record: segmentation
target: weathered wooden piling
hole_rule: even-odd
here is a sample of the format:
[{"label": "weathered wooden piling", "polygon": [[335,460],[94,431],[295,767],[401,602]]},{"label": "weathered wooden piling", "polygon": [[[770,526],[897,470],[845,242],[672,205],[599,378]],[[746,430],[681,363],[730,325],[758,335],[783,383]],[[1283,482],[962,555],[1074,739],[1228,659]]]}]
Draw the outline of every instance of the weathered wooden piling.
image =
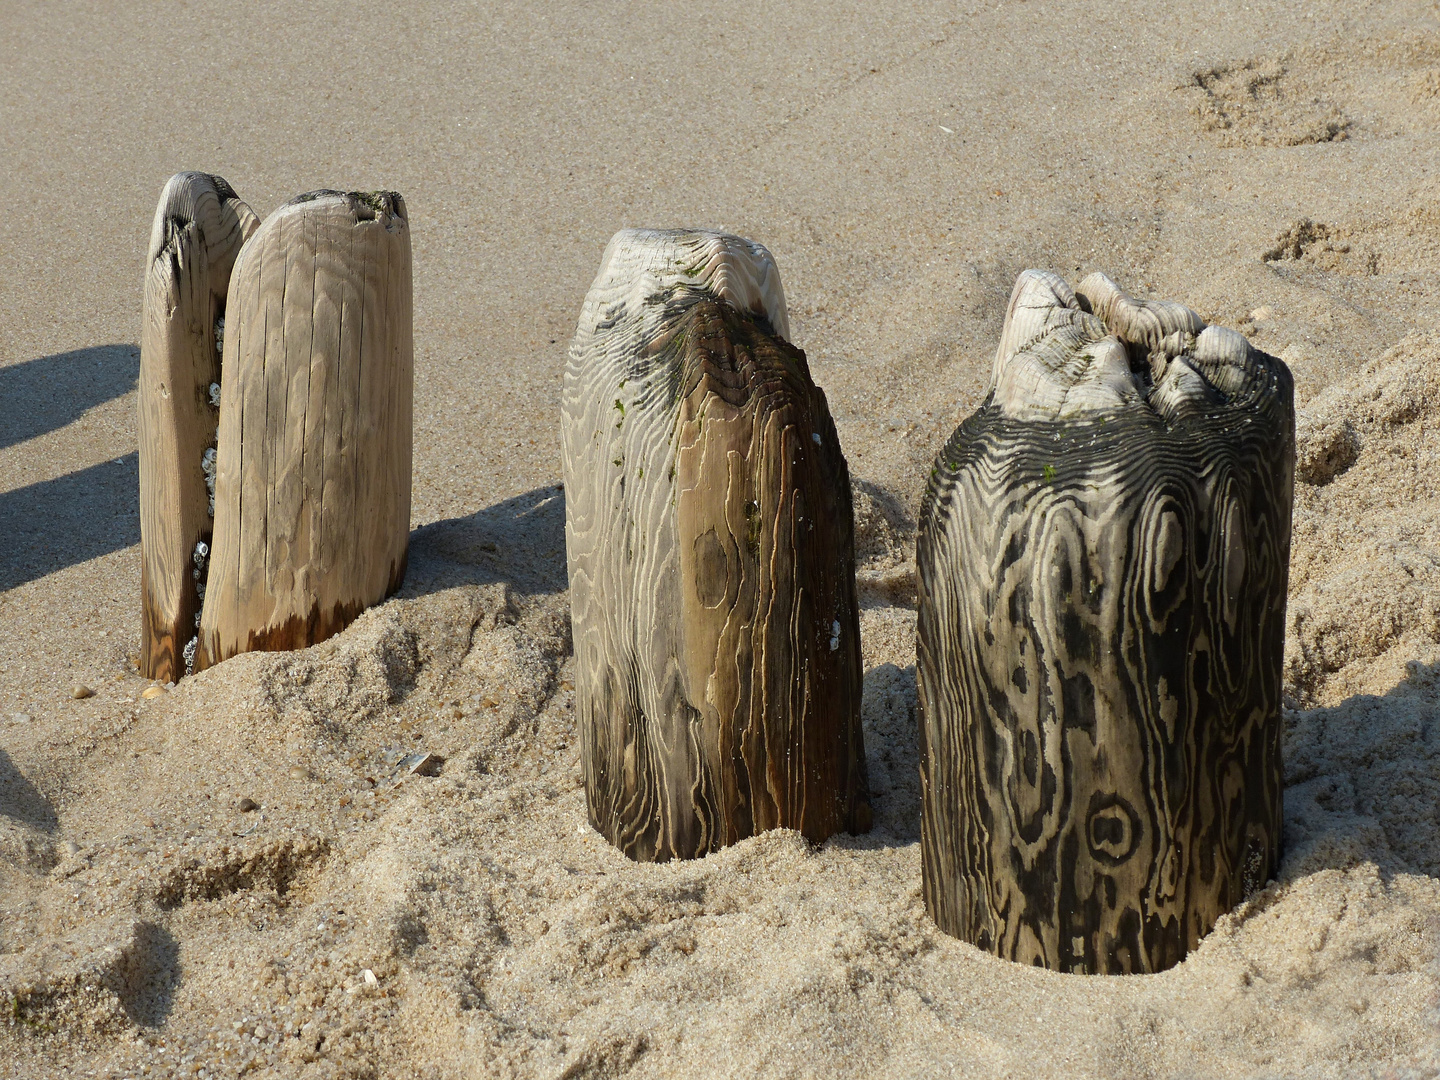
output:
[{"label": "weathered wooden piling", "polygon": [[763,246],[720,233],[626,230],[613,238],[585,301],[565,372],[562,423],[569,569],[576,662],[576,711],[591,824],[626,854],[640,861],[695,857],[769,828],[791,827],[818,841],[838,831],[865,831],[870,819],[860,721],[861,669],[848,472],[823,392],[813,385],[803,353],[788,342],[787,314],[777,269]]},{"label": "weathered wooden piling", "polygon": [[918,546],[923,881],[926,906],[942,930],[1015,961],[1078,973],[1153,972],[1179,962],[1222,914],[1271,876],[1281,848],[1281,676],[1294,458],[1293,384],[1285,365],[1178,304],[1131,300],[1103,275],[1090,275],[1075,292],[1056,275],[1027,270],[1015,284],[986,402],[956,431],[936,461],[922,508]]},{"label": "weathered wooden piling", "polygon": [[140,672],[146,678],[172,682],[186,674],[185,650],[195,637],[204,591],[202,572],[213,530],[212,492],[221,376],[220,349],[231,270],[243,243],[259,225],[258,219],[222,177],[189,171],[172,176],[161,193],[148,250],[143,301],[138,411],[140,492],[142,625]]},{"label": "weathered wooden piling", "polygon": [[239,652],[301,648],[329,637],[400,586],[406,565],[411,495],[413,367],[411,249],[404,201],[398,194],[319,191],[298,197],[267,218],[236,259],[228,297],[215,495],[215,525],[195,668],[203,669]]}]

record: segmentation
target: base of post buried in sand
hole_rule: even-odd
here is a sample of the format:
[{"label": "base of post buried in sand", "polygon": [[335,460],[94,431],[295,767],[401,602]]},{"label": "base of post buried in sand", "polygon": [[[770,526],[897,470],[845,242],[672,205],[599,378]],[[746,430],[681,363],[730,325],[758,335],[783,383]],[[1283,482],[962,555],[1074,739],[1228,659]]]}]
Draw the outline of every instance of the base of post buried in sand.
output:
[{"label": "base of post buried in sand", "polygon": [[567,363],[563,399],[566,529],[576,663],[575,697],[590,820],[616,847],[639,861],[696,857],[770,828],[795,828],[817,842],[839,831],[864,831],[871,822],[860,724],[861,674],[849,478],[824,395],[812,382],[803,353],[791,345],[778,271],[763,246],[717,233],[631,230],[615,235],[586,299]]},{"label": "base of post buried in sand", "polygon": [[215,528],[195,666],[198,671],[242,651],[304,648],[330,636],[400,587],[405,571],[411,500],[413,364],[411,250],[404,200],[393,192],[355,193],[320,191],[298,197],[270,216],[239,253],[231,280],[224,345],[224,381],[215,482]]},{"label": "base of post buried in sand", "polygon": [[1266,882],[1278,863],[1282,838],[1281,687],[1294,457],[1292,382],[1285,365],[1178,304],[1132,300],[1101,274],[1072,289],[1057,275],[1027,270],[1015,285],[986,402],[956,431],[935,462],[922,508],[918,546],[918,675],[921,711],[922,863],[926,907],[943,930],[1006,958],[1063,971],[1098,973],[1154,972],[1177,964],[1225,912]]},{"label": "base of post buried in sand", "polygon": [[206,583],[205,574],[213,528],[213,486],[225,308],[232,268],[243,244],[260,222],[223,178],[194,172],[174,175],[163,189],[152,226],[144,291],[137,423],[140,473],[142,631],[139,669],[142,676],[164,682],[179,679],[190,670]]}]

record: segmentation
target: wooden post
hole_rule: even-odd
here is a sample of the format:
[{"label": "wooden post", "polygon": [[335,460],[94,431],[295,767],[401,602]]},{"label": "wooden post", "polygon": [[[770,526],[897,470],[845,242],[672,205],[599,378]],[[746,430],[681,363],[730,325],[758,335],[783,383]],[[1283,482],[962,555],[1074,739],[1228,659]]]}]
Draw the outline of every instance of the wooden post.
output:
[{"label": "wooden post", "polygon": [[229,292],[217,468],[215,530],[195,668],[200,670],[242,651],[300,649],[330,636],[399,587],[405,570],[411,497],[413,365],[411,251],[404,201],[398,194],[319,191],[298,197],[268,218],[243,249],[236,263]]},{"label": "wooden post", "polygon": [[223,178],[190,171],[172,176],[161,193],[150,238],[143,303],[138,411],[141,539],[142,631],[140,669],[142,676],[162,681],[176,681],[186,673],[185,649],[193,647],[204,588],[201,572],[213,530],[211,502],[221,369],[219,349],[232,266],[245,240],[259,225],[258,219]]},{"label": "wooden post", "polygon": [[1179,305],[1131,300],[1103,275],[1092,275],[1074,292],[1056,275],[1027,270],[1015,284],[987,401],[959,427],[937,459],[922,507],[918,547],[923,889],[928,910],[943,930],[1006,958],[1065,971],[1093,973],[1154,972],[1179,962],[1224,912],[1268,880],[1281,849],[1281,677],[1294,459],[1293,383],[1284,364]]},{"label": "wooden post", "polygon": [[576,660],[576,711],[591,824],[637,861],[696,857],[769,828],[795,828],[817,842],[839,831],[865,831],[870,821],[860,718],[862,674],[854,577],[853,524],[847,468],[823,393],[813,385],[803,353],[789,343],[785,301],[773,260],[762,246],[717,233],[626,230],[613,237],[585,302],[565,372],[562,421],[569,571]]}]

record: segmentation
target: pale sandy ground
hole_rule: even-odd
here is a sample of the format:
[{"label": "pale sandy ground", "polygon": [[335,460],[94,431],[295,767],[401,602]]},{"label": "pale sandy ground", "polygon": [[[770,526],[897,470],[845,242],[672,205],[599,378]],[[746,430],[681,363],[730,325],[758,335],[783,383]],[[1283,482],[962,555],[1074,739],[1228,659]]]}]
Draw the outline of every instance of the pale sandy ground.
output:
[{"label": "pale sandy ground", "polygon": [[[0,994],[0,1076],[553,1077],[765,1076],[1432,1077],[1440,1073],[1440,482],[1436,449],[1440,236],[1440,8],[1430,3],[792,4],[51,4],[0,3]],[[772,833],[691,865],[630,865],[586,827],[572,725],[557,428],[562,353],[606,238],[628,225],[719,227],[764,241],[782,268],[795,335],[828,393],[857,482],[868,570],[900,564],[930,457],[982,392],[1008,289],[1021,268],[1104,269],[1135,290],[1181,300],[1291,363],[1304,413],[1287,661],[1287,855],[1277,883],[1227,918],[1184,965],[1159,977],[1085,978],[1011,966],[937,933],[919,902],[912,609],[872,593],[865,612],[866,736],[878,816],[874,832],[811,849],[794,833]],[[135,396],[142,255],[160,185],[184,167],[219,172],[261,213],[318,186],[399,189],[413,214],[416,313],[415,535],[405,591],[335,640],[301,654],[242,656],[154,701],[139,699]],[[396,755],[419,746],[449,757],[441,777],[391,780]]]}]

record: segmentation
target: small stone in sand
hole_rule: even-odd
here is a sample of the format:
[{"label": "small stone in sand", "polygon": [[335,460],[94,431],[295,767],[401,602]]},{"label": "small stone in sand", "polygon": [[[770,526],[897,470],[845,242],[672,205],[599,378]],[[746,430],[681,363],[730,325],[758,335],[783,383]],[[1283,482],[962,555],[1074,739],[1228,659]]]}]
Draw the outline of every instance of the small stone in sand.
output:
[{"label": "small stone in sand", "polygon": [[156,684],[147,687],[140,696],[145,699],[152,699],[162,695],[167,692],[163,686]]},{"label": "small stone in sand", "polygon": [[76,684],[72,689],[72,697],[77,700],[85,699],[94,696],[94,692],[90,687],[80,684]]},{"label": "small stone in sand", "polygon": [[238,808],[240,812],[245,813],[251,812],[259,808],[258,803],[247,797],[239,799]]},{"label": "small stone in sand", "polygon": [[365,982],[365,983],[373,985],[378,983],[378,979],[373,970],[367,968],[362,970],[362,976]]},{"label": "small stone in sand", "polygon": [[301,780],[309,779],[309,772],[304,766],[298,765],[294,765],[289,769],[289,774],[292,779]]}]

